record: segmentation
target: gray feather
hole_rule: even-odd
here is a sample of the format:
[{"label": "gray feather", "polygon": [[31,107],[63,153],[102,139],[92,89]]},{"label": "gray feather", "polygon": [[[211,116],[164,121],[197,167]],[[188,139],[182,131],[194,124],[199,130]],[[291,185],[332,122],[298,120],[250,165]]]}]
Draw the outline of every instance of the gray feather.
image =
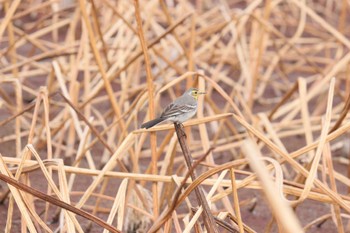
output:
[{"label": "gray feather", "polygon": [[141,125],[141,128],[146,128],[146,129],[150,128],[159,123],[167,119],[161,118],[157,118],[155,119],[154,119],[150,121],[146,122]]}]

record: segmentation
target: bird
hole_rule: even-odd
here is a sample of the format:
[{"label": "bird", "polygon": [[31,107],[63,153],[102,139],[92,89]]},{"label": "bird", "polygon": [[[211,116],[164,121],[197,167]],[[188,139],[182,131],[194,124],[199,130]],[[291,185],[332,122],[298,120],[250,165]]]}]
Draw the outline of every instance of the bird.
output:
[{"label": "bird", "polygon": [[196,88],[189,88],[183,95],[176,99],[170,104],[166,107],[159,117],[150,121],[146,122],[141,125],[141,128],[145,128],[148,129],[162,122],[167,120],[176,123],[182,123],[193,117],[197,111],[198,103],[198,96],[206,93],[200,91]]}]

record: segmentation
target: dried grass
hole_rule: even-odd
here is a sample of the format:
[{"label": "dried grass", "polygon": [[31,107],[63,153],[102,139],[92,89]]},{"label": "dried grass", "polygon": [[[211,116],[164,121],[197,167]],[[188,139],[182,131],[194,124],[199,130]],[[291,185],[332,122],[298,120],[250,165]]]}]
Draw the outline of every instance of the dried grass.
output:
[{"label": "dried grass", "polygon": [[[207,192],[206,196],[220,230],[243,232],[310,232],[318,226],[318,232],[350,232],[349,214],[350,210],[349,147],[350,69],[350,45],[348,25],[349,1],[322,0],[250,1],[96,1],[90,0],[68,1],[5,1],[1,1],[0,40],[0,179],[9,184],[1,183],[1,212],[7,213],[0,226],[5,232],[88,232],[117,231],[138,232],[152,232],[160,228],[165,232],[202,232],[201,210],[191,193],[201,184]],[[162,107],[190,86],[197,86],[208,93],[199,102],[198,115],[184,124],[192,156],[197,159],[208,153],[196,170],[199,175],[193,182],[189,179],[172,124],[163,124],[147,130],[139,128],[141,123],[157,115]],[[258,219],[248,208],[254,203],[264,209],[263,217]],[[305,208],[305,204],[310,204],[312,209]]]}]

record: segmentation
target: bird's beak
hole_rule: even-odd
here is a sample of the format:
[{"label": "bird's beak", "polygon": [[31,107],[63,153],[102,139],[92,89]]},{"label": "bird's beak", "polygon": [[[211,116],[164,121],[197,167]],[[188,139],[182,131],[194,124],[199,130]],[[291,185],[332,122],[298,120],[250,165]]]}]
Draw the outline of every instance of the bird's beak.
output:
[{"label": "bird's beak", "polygon": [[206,94],[206,92],[198,92],[198,94]]}]

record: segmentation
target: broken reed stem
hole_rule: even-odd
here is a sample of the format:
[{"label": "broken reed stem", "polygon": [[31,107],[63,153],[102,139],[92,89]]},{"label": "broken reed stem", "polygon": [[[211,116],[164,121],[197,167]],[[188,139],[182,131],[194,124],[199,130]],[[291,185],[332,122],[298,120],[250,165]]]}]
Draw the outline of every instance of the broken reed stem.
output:
[{"label": "broken reed stem", "polygon": [[75,207],[54,197],[53,197],[42,192],[32,188],[18,181],[3,174],[0,174],[0,179],[9,185],[10,185],[16,188],[32,195],[42,200],[50,203],[54,205],[65,209],[69,211],[85,218],[112,232],[118,233],[121,232],[111,225],[107,223],[101,219],[85,211]]},{"label": "broken reed stem", "polygon": [[[153,95],[154,91],[154,86],[153,81],[154,79],[152,75],[150,58],[149,57],[147,43],[143,32],[141,15],[140,14],[140,8],[138,0],[134,0],[135,14],[137,25],[138,34],[144,58],[146,72],[147,82],[148,95],[149,99],[149,116],[152,120],[155,116],[154,97]],[[155,132],[150,132],[151,155],[151,160],[152,174],[158,174],[157,165],[157,149],[156,151],[157,143],[157,138]],[[156,218],[159,214],[158,191],[158,186],[157,182],[152,183],[153,205],[153,213]]]},{"label": "broken reed stem", "polygon": [[152,227],[149,229],[148,233],[158,232],[158,231],[162,225],[164,225],[167,220],[172,216],[172,212],[179,206],[184,199],[180,196],[184,196],[186,197],[190,194],[186,194],[186,192],[182,193],[182,191],[184,188],[190,175],[195,168],[203,161],[209,154],[212,150],[214,148],[210,148],[205,154],[197,159],[195,163],[191,164],[193,165],[186,173],[181,182],[181,183],[176,189],[168,207],[160,216],[161,217],[157,220],[156,220]]},{"label": "broken reed stem", "polygon": [[[199,204],[202,205],[203,209],[203,218],[205,226],[207,231],[211,233],[213,232],[217,232],[218,233],[218,230],[216,225],[215,220],[210,210],[209,205],[206,199],[203,191],[201,187],[197,186],[195,189],[195,191]],[[180,145],[187,165],[189,171],[191,171],[193,162],[193,158],[192,157],[189,149],[186,142],[186,135],[184,131],[183,132],[183,128],[182,124],[174,123],[175,130],[177,135],[178,139]],[[196,178],[196,175],[194,170],[190,174],[193,182]]]},{"label": "broken reed stem", "polygon": [[289,100],[293,93],[297,90],[299,85],[298,86],[298,82],[295,82],[292,88],[286,93],[278,104],[273,108],[268,116],[268,119],[271,120],[278,109],[285,104],[287,100]]},{"label": "broken reed stem", "polygon": [[337,121],[334,125],[332,129],[331,129],[329,133],[332,133],[333,132],[340,127],[340,126],[344,120],[350,108],[350,92],[346,100],[345,105],[338,120]]}]

